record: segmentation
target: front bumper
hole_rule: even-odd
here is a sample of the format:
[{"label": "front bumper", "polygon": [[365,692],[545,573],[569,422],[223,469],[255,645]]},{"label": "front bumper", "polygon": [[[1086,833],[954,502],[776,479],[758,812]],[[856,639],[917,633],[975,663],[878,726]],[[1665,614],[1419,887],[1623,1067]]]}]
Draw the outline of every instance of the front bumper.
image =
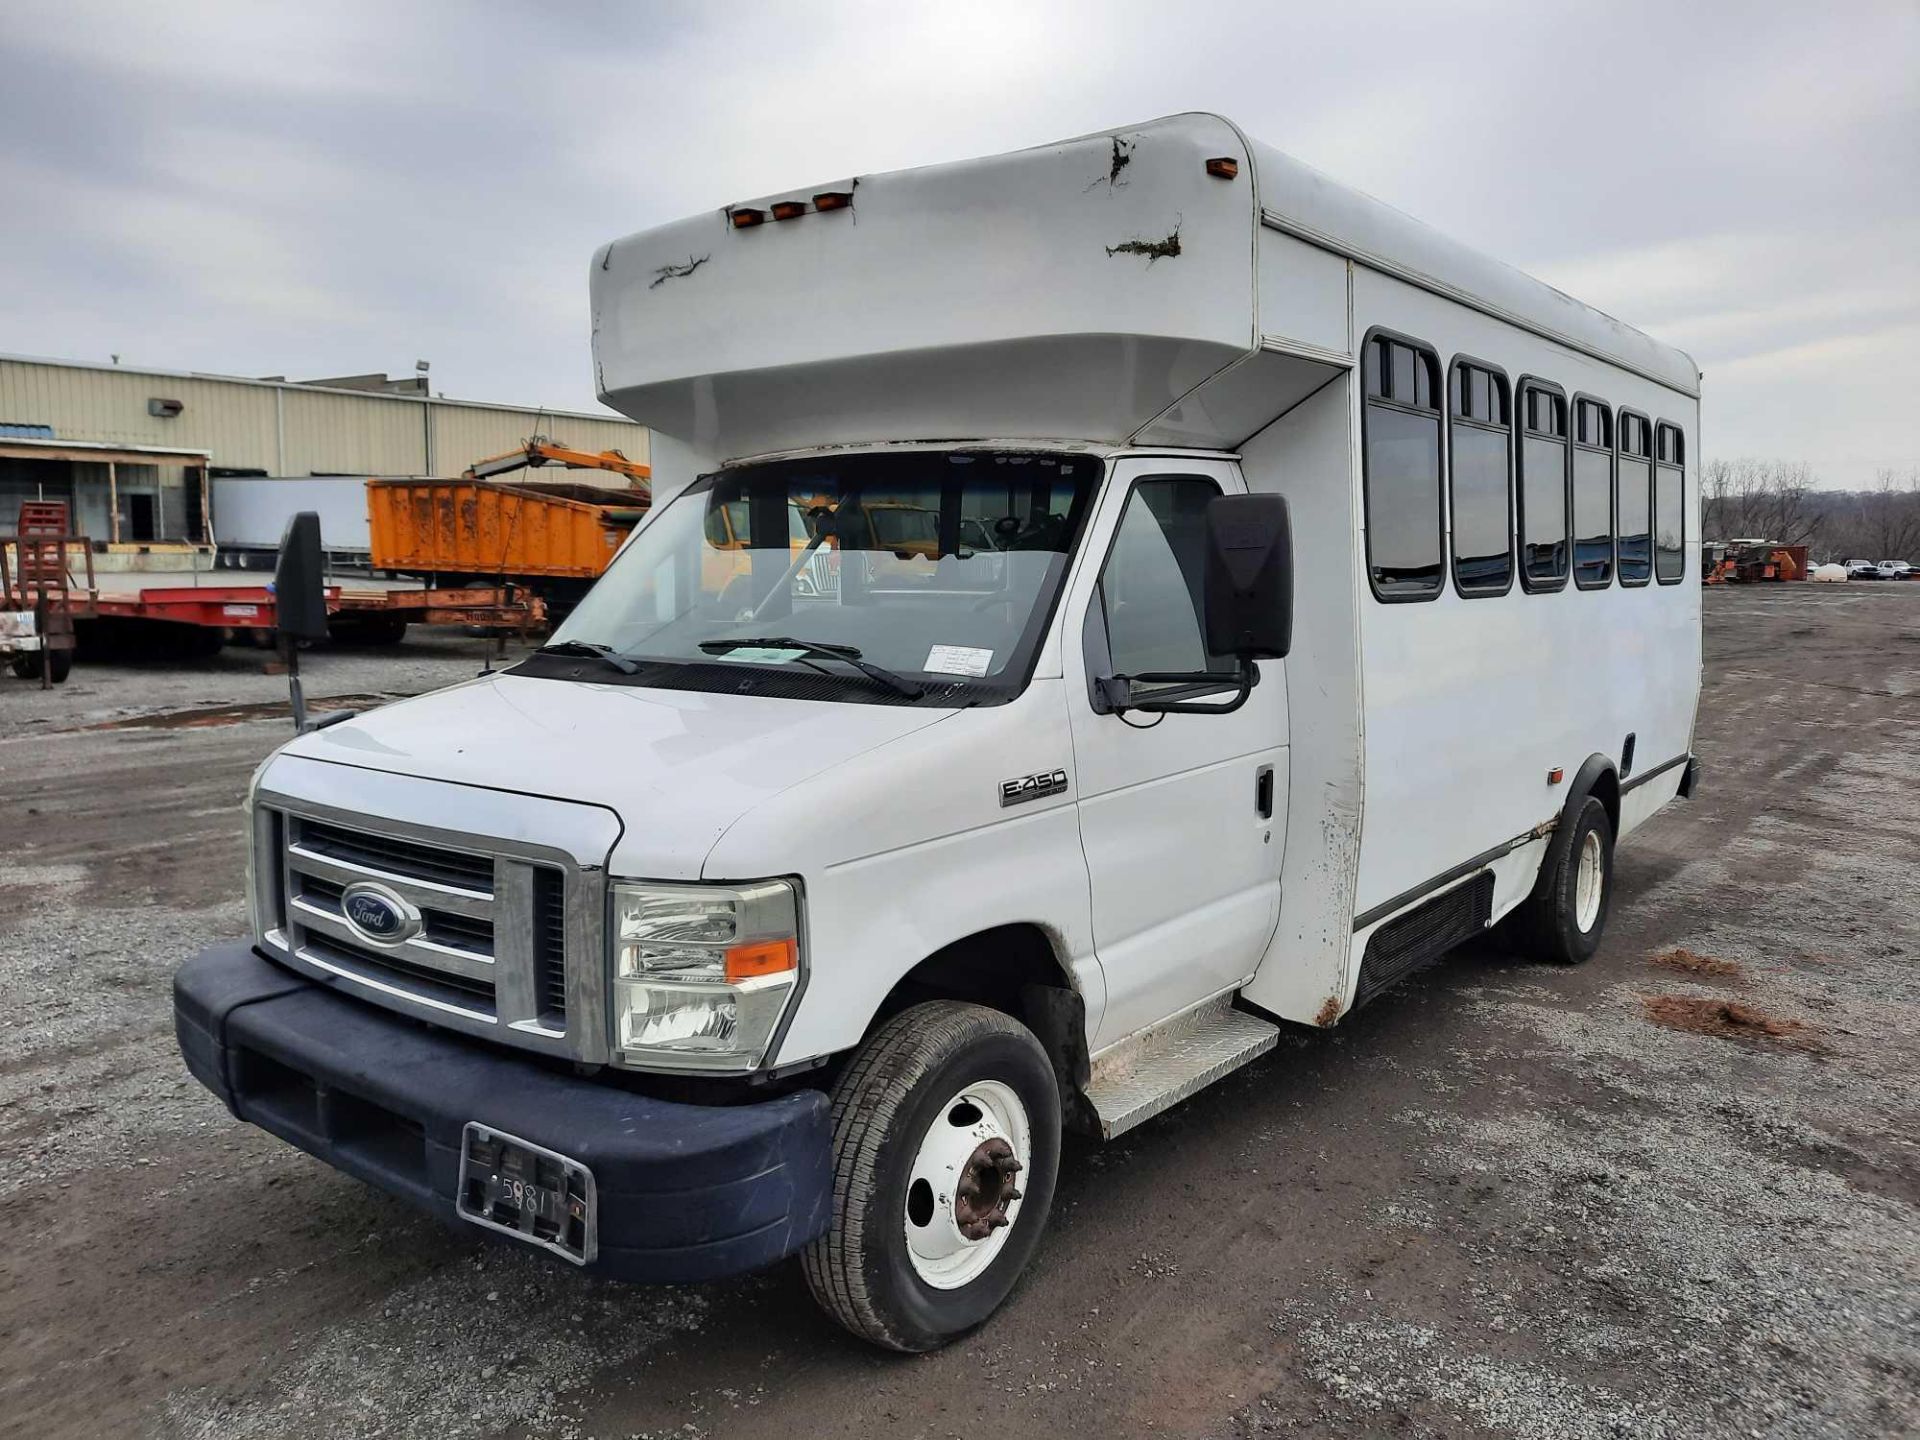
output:
[{"label": "front bumper", "polygon": [[207,950],[177,971],[174,987],[176,1035],[189,1070],[242,1118],[354,1176],[457,1224],[456,1199],[464,1126],[471,1120],[574,1158],[592,1169],[598,1193],[598,1253],[587,1269],[640,1282],[696,1282],[759,1268],[796,1251],[826,1229],[831,1188],[830,1127],[826,1096],[810,1090],[732,1107],[667,1102],[573,1075],[392,1015],[276,966],[242,943]]}]

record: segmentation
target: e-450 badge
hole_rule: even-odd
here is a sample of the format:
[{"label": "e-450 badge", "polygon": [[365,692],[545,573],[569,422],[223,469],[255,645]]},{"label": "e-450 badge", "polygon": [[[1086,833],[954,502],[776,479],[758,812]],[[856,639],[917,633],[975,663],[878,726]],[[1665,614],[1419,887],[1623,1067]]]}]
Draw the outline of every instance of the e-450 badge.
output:
[{"label": "e-450 badge", "polygon": [[1062,767],[1047,771],[1039,772],[1003,781],[1000,785],[1000,803],[1003,808],[1064,793],[1069,785],[1067,773]]}]

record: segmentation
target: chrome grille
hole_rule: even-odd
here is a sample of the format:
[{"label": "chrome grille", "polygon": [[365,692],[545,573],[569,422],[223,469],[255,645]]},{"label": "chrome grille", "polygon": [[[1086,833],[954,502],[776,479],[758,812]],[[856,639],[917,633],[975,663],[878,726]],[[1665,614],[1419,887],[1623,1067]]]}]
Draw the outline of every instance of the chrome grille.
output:
[{"label": "chrome grille", "polygon": [[[569,869],[520,855],[454,845],[317,818],[289,809],[262,816],[276,851],[260,913],[279,922],[262,937],[304,967],[355,982],[379,998],[470,1029],[503,1026],[519,1034],[507,1037],[548,1049],[568,1030],[569,885],[579,881]],[[375,882],[419,912],[418,932],[392,943],[378,940],[351,924],[342,906],[345,891],[358,882]]]}]

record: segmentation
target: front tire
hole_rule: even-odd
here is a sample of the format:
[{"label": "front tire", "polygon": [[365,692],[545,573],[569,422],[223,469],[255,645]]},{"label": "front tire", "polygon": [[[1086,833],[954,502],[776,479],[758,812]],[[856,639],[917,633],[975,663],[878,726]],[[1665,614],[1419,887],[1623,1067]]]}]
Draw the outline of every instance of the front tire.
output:
[{"label": "front tire", "polygon": [[1513,936],[1528,958],[1565,965],[1586,963],[1599,948],[1611,901],[1614,833],[1606,808],[1597,797],[1587,796],[1570,825],[1557,832],[1549,843],[1533,893],[1514,914]]},{"label": "front tire", "polygon": [[1053,1194],[1060,1152],[1061,1106],[1053,1065],[1033,1033],[1009,1016],[977,1005],[939,1001],[913,1006],[884,1023],[860,1048],[832,1091],[834,1187],[830,1229],[803,1252],[803,1271],[816,1301],[849,1331],[880,1346],[910,1353],[935,1349],[986,1320],[1007,1297],[1041,1238]]}]

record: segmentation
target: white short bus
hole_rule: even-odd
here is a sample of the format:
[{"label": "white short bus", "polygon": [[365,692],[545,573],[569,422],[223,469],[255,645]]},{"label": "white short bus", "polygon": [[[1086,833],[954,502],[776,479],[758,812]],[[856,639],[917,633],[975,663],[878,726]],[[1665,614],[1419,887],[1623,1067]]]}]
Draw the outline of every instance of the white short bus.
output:
[{"label": "white short bus", "polygon": [[1006,1297],[1045,1227],[1065,1126],[1115,1136],[1264,1052],[1286,1024],[1326,1027],[1440,953],[1502,921],[1542,961],[1589,959],[1606,924],[1614,845],[1695,782],[1690,746],[1700,666],[1697,512],[1698,373],[1688,357],[1198,114],[987,159],[838,180],[735,203],[608,245],[592,259],[594,357],[603,398],[653,429],[662,501],[548,646],[513,669],[299,736],[263,765],[249,797],[255,935],[187,964],[177,982],[178,1033],[191,1068],[243,1118],[421,1205],[602,1273],[693,1281],[801,1255],[808,1285],[837,1320],[883,1346],[925,1350],[984,1320]]}]

